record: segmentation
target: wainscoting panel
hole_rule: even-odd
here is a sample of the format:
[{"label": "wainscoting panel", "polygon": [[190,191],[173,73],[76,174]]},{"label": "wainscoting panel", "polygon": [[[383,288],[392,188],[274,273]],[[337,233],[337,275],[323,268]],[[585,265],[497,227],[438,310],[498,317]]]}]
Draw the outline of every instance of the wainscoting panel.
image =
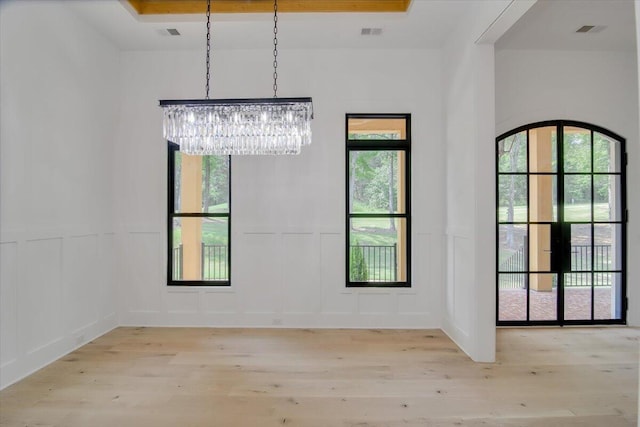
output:
[{"label": "wainscoting panel", "polygon": [[167,287],[164,282],[165,270],[163,268],[162,255],[165,251],[166,245],[160,232],[132,232],[127,235],[127,257],[128,271],[127,284],[124,288],[129,311],[134,312],[160,312],[162,308],[161,301],[161,290]]},{"label": "wainscoting panel", "polygon": [[17,242],[7,242],[0,244],[0,366],[3,367],[14,362],[18,354],[17,349],[18,339],[17,335],[18,317],[18,309],[19,309],[17,297],[18,273],[18,246]]},{"label": "wainscoting panel", "polygon": [[116,249],[116,237],[115,233],[108,233],[101,236],[100,243],[99,257],[97,261],[98,267],[96,270],[100,276],[100,280],[101,286],[99,303],[100,309],[100,314],[102,318],[117,317],[116,308],[118,306],[117,301],[118,294],[116,277],[115,273],[116,269],[115,259]]},{"label": "wainscoting panel", "polygon": [[233,314],[238,312],[238,295],[234,292],[213,291],[209,292],[205,291],[202,297],[202,309],[205,314]]},{"label": "wainscoting panel", "polygon": [[281,236],[274,233],[246,233],[240,235],[234,251],[238,256],[232,257],[232,283],[239,293],[244,313],[269,313],[282,312],[282,269],[285,262],[281,246]]},{"label": "wainscoting panel", "polygon": [[284,259],[283,274],[284,278],[283,300],[283,313],[319,313],[321,308],[320,275],[320,257],[318,256],[319,248],[317,236],[311,233],[288,233],[282,235]]},{"label": "wainscoting panel", "polygon": [[79,330],[97,321],[99,316],[99,303],[101,278],[98,274],[98,234],[76,236],[66,239],[64,256],[65,270],[65,303],[70,331]]},{"label": "wainscoting panel", "polygon": [[200,297],[198,290],[178,290],[172,289],[165,295],[165,301],[168,313],[173,314],[193,314],[198,313]]},{"label": "wainscoting panel", "polygon": [[358,293],[358,312],[361,314],[373,314],[388,315],[394,311],[396,299],[394,295],[389,292],[382,293],[377,292],[373,293]]},{"label": "wainscoting panel", "polygon": [[472,240],[465,237],[453,236],[453,280],[453,316],[455,320],[455,325],[463,334],[468,334],[470,330],[470,322],[471,316],[470,312],[474,298],[473,297],[473,255]]},{"label": "wainscoting panel", "polygon": [[344,314],[356,313],[356,306],[357,302],[356,295],[346,289],[345,284],[345,239],[344,234],[330,233],[321,233],[320,239],[321,286],[322,294],[322,312],[335,314],[339,313]]},{"label": "wainscoting panel", "polygon": [[63,294],[62,273],[63,256],[62,258],[63,238],[51,238],[53,239],[34,240],[26,241],[25,256],[26,275],[24,285],[19,288],[19,305],[21,309],[19,321],[23,326],[22,330],[25,335],[26,348],[28,353],[33,353],[52,343],[63,338],[64,315],[62,301]]}]

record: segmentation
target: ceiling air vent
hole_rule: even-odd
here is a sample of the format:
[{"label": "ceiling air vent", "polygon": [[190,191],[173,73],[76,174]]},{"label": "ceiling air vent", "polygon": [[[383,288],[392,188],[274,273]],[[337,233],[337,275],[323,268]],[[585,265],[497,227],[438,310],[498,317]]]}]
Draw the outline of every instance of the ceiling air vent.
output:
[{"label": "ceiling air vent", "polygon": [[163,36],[179,36],[181,35],[179,31],[177,29],[173,28],[165,28],[167,29],[162,28],[164,29],[159,29],[157,30],[158,34],[162,35]]},{"label": "ceiling air vent", "polygon": [[380,36],[382,33],[382,28],[362,28],[361,31],[361,35],[364,36]]},{"label": "ceiling air vent", "polygon": [[596,33],[600,32],[606,28],[606,26],[600,25],[585,25],[576,30],[576,33]]}]

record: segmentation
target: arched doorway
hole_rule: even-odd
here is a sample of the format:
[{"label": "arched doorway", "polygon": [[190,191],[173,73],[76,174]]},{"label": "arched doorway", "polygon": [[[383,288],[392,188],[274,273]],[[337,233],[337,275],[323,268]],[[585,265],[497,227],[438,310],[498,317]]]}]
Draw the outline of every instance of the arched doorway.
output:
[{"label": "arched doorway", "polygon": [[497,232],[497,325],[513,325],[622,324],[626,322],[626,227],[625,172],[626,162],[625,139],[607,130],[587,123],[559,120],[531,124],[512,130],[496,138]]}]

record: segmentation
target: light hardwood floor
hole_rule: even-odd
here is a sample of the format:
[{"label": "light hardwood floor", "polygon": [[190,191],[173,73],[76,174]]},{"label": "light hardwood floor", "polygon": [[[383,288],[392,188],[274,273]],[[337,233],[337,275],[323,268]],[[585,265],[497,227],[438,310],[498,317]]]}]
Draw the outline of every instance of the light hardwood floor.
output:
[{"label": "light hardwood floor", "polygon": [[175,328],[118,328],[0,392],[0,426],[356,426],[584,426],[611,427],[636,425],[638,394],[638,353],[640,330],[629,328],[499,329],[497,364],[475,364],[440,331],[431,330],[307,330]]}]

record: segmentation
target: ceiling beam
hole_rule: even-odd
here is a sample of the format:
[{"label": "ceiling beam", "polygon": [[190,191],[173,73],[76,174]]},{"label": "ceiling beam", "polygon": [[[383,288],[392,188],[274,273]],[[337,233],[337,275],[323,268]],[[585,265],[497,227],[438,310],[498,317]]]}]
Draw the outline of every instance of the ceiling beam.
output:
[{"label": "ceiling beam", "polygon": [[[406,12],[412,0],[278,0],[278,12],[314,13],[335,12],[375,12],[379,13],[388,12]],[[188,14],[204,14],[206,10],[206,0],[127,0],[139,15]],[[273,0],[214,0],[211,5],[212,13],[268,13],[273,12]]]}]

